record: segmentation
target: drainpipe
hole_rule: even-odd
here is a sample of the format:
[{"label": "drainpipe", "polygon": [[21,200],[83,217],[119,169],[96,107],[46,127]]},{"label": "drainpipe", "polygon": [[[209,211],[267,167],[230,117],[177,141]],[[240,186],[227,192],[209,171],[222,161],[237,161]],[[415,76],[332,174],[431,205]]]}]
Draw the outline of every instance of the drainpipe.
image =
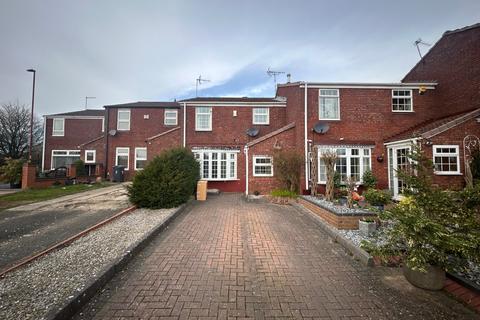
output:
[{"label": "drainpipe", "polygon": [[43,138],[42,155],[42,161],[41,170],[42,172],[46,169],[44,169],[45,155],[46,137],[47,136],[46,131],[46,125],[47,117],[45,116],[43,116],[44,121],[43,126]]},{"label": "drainpipe", "polygon": [[183,147],[186,147],[186,104],[184,101],[183,106]]},{"label": "drainpipe", "polygon": [[105,123],[104,127],[105,141],[105,151],[104,164],[105,162],[104,169],[104,177],[106,180],[107,176],[108,169],[109,153],[109,116],[110,110],[111,109],[103,107],[105,108],[105,120],[104,118]]},{"label": "drainpipe", "polygon": [[245,193],[247,197],[249,193],[249,161],[248,150],[248,146],[245,146],[244,149],[245,156],[246,160],[245,159],[246,167],[246,171],[245,169],[246,175],[246,184]]},{"label": "drainpipe", "polygon": [[305,92],[304,99],[304,155],[305,163],[304,161],[305,167],[305,189],[308,189],[308,152],[307,131],[307,110],[308,112],[307,103],[308,97],[307,93],[307,89],[308,83],[304,81],[304,94]]}]

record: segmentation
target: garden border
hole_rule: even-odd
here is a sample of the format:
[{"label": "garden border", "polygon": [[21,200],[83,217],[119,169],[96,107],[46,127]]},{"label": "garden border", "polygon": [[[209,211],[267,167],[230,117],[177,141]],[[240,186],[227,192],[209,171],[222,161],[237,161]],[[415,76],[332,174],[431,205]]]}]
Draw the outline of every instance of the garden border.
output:
[{"label": "garden border", "polygon": [[374,266],[374,262],[373,257],[364,250],[356,246],[320,217],[309,209],[298,203],[292,203],[292,207],[301,213],[305,213],[317,223],[324,232],[326,232],[334,241],[338,243],[349,253],[357,260],[359,260],[363,264],[367,266]]},{"label": "garden border", "polygon": [[194,204],[194,200],[192,199],[182,205],[168,216],[161,224],[157,226],[151,231],[145,235],[137,242],[131,245],[125,252],[125,253],[100,272],[99,276],[92,280],[90,280],[82,291],[74,295],[74,297],[68,301],[61,307],[57,310],[51,311],[46,315],[45,319],[50,320],[58,320],[69,319],[74,315],[87,303],[91,300],[99,290],[103,287],[119,272],[142,250],[161,232],[177,217],[182,213],[191,210]]}]

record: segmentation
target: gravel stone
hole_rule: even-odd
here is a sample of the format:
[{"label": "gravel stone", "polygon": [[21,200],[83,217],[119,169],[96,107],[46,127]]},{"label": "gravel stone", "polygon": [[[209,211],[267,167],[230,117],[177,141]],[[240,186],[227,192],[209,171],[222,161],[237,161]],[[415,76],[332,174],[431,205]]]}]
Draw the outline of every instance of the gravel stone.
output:
[{"label": "gravel stone", "polygon": [[306,195],[301,197],[327,210],[329,210],[338,215],[376,215],[373,212],[357,208],[349,208],[346,206],[337,205],[329,201],[316,197],[308,195]]},{"label": "gravel stone", "polygon": [[141,240],[143,236],[165,221],[176,209],[162,209],[158,210],[138,209],[98,229],[75,241],[70,245],[49,254],[21,268],[6,275],[0,282],[0,319],[44,319],[48,312],[60,307],[77,293],[83,290],[90,281],[102,274],[102,271],[118,258],[125,254],[130,246]]}]

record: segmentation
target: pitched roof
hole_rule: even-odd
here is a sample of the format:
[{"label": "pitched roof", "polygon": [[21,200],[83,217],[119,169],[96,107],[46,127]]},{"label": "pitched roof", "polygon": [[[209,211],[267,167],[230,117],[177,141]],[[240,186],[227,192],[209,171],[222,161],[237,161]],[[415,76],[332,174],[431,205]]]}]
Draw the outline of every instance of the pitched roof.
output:
[{"label": "pitched roof", "polygon": [[119,104],[109,105],[103,106],[106,108],[179,108],[180,104],[177,102],[154,101],[153,101],[140,101],[136,102],[134,102]]},{"label": "pitched roof", "polygon": [[250,147],[255,145],[259,143],[269,139],[283,132],[295,127],[295,122],[291,122],[293,123],[287,124],[287,125],[269,133],[263,136],[251,141],[245,145],[248,147]]},{"label": "pitched roof", "polygon": [[150,137],[146,138],[145,142],[149,142],[163,136],[180,129],[181,127],[179,126],[168,130],[155,135]]},{"label": "pitched roof", "polygon": [[461,32],[480,27],[480,23],[477,23],[469,26],[467,26],[453,30],[449,30],[445,32],[444,32],[443,36],[452,34]]},{"label": "pitched roof", "polygon": [[391,142],[404,140],[418,137],[428,139],[439,134],[457,126],[473,118],[480,116],[480,107],[479,109],[471,110],[457,114],[452,115],[438,119],[434,120],[429,120],[412,127],[402,132],[392,136],[386,139],[385,142]]},{"label": "pitched roof", "polygon": [[59,116],[78,117],[92,117],[92,116],[96,117],[100,116],[104,116],[105,112],[104,110],[98,109],[86,109],[88,110],[83,110],[70,112],[60,113],[56,114],[46,115],[48,117]]},{"label": "pitched roof", "polygon": [[272,103],[276,104],[281,103],[285,103],[286,99],[282,97],[197,97],[181,100],[180,102],[192,103],[199,102],[208,102],[229,103]]},{"label": "pitched roof", "polygon": [[105,137],[105,135],[103,134],[99,136],[97,136],[97,137],[83,143],[77,146],[79,148],[80,148],[87,145],[99,140]]}]

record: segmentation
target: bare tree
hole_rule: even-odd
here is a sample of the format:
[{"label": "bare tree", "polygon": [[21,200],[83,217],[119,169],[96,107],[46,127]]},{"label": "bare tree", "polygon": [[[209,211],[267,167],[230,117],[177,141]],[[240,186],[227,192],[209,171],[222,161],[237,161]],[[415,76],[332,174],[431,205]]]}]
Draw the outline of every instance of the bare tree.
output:
[{"label": "bare tree", "polygon": [[[16,103],[5,103],[0,106],[0,161],[6,158],[19,159],[26,158],[28,154],[30,119],[30,107]],[[42,141],[42,125],[38,118],[34,118],[33,137],[33,144],[34,146],[38,144]]]},{"label": "bare tree", "polygon": [[327,179],[326,184],[325,199],[328,201],[333,201],[334,195],[334,183],[335,165],[337,157],[337,155],[335,151],[331,150],[327,150],[322,152],[321,157],[325,165],[326,169],[326,177]]}]

